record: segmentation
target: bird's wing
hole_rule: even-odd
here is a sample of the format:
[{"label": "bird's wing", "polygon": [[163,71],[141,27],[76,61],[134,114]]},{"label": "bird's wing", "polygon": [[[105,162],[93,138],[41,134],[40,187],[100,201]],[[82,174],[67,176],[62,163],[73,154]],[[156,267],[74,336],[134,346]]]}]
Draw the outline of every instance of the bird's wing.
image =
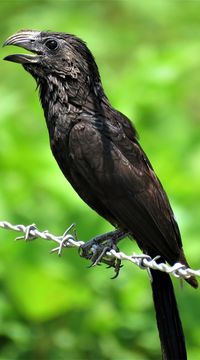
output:
[{"label": "bird's wing", "polygon": [[149,162],[144,153],[137,142],[132,141],[124,134],[123,127],[119,124],[111,126],[106,122],[102,128],[102,121],[97,123],[81,122],[74,126],[71,132],[69,142],[70,155],[73,159],[73,163],[80,175],[88,184],[88,189],[90,189],[90,194],[94,194],[104,206],[108,209],[119,226],[131,232],[141,248],[151,254],[160,255],[170,263],[174,263],[178,259],[181,246],[181,241],[179,231],[166,195]]}]

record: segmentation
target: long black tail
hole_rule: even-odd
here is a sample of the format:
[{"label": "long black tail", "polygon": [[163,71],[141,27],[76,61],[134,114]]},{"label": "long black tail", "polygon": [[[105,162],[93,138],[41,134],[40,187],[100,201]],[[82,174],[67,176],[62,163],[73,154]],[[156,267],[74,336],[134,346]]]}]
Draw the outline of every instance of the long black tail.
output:
[{"label": "long black tail", "polygon": [[187,358],[184,335],[175,297],[172,282],[169,275],[163,272],[151,270],[153,280],[152,287],[154,303],[156,314],[157,323],[161,344],[162,354],[163,360],[186,360]]}]

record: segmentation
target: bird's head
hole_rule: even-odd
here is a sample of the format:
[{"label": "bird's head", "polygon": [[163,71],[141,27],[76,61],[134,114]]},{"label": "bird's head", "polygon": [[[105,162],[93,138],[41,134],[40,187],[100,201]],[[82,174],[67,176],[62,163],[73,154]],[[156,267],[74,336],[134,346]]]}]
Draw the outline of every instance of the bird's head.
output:
[{"label": "bird's head", "polygon": [[76,36],[64,33],[44,31],[26,30],[22,30],[11,36],[5,41],[4,46],[8,45],[12,45],[20,47],[30,51],[33,54],[15,54],[6,56],[4,59],[10,61],[22,64],[27,71],[31,73],[34,78],[39,82],[45,79],[49,76],[54,76],[61,79],[70,78],[76,81],[84,77],[90,78],[90,81],[96,82],[100,81],[98,69],[91,53],[84,42]]}]

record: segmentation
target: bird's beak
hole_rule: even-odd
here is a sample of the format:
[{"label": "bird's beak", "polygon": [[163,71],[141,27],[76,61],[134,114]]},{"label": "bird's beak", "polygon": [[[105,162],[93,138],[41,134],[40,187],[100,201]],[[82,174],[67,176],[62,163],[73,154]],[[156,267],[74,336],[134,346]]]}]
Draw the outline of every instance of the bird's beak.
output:
[{"label": "bird's beak", "polygon": [[15,54],[6,56],[4,59],[10,61],[22,64],[35,64],[39,63],[41,52],[39,48],[38,48],[40,32],[39,31],[27,30],[22,30],[11,36],[4,42],[3,46],[12,45],[20,47],[30,51],[36,54],[37,55],[29,54]]}]

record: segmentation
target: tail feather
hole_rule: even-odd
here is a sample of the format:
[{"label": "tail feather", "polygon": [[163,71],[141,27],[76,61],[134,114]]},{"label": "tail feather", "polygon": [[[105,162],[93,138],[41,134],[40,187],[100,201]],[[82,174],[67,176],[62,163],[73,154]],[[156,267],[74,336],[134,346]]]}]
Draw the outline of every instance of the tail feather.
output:
[{"label": "tail feather", "polygon": [[156,314],[157,324],[161,343],[162,355],[164,360],[186,360],[187,356],[184,335],[175,297],[172,282],[169,275],[163,272],[157,271],[152,270],[152,287],[154,303]]},{"label": "tail feather", "polygon": [[[186,259],[184,254],[183,249],[180,250],[179,261],[180,263],[185,265],[185,266],[189,268],[190,267]],[[188,277],[190,278],[185,279],[192,287],[197,288],[198,288],[198,283],[195,277],[193,276]]]}]

